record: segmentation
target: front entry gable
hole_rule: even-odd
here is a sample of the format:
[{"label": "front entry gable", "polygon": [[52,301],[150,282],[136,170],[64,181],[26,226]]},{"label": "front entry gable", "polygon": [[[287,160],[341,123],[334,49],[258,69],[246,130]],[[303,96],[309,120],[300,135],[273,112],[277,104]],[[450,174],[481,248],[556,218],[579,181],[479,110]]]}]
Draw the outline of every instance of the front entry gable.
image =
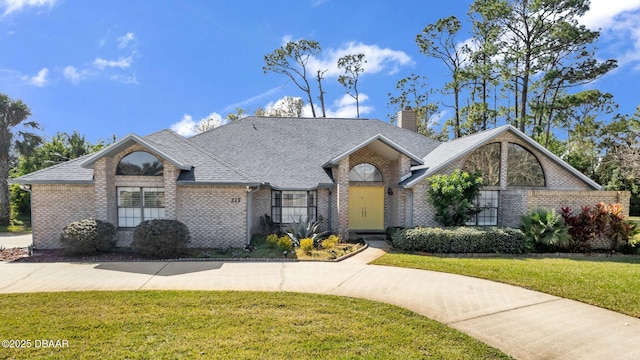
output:
[{"label": "front entry gable", "polygon": [[339,164],[341,160],[351,155],[364,148],[367,148],[391,161],[399,159],[401,154],[406,156],[411,160],[413,165],[421,165],[424,163],[422,159],[405,149],[404,148],[381,134],[377,134],[343,153],[339,154],[332,158],[323,165],[323,167],[331,167]]}]

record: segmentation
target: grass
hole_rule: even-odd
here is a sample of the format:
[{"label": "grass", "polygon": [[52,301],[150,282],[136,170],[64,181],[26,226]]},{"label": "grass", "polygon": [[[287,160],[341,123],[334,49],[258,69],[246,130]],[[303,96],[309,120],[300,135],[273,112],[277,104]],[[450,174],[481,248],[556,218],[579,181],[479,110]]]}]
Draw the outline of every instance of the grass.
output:
[{"label": "grass", "polygon": [[4,225],[0,226],[0,232],[29,232],[33,229],[31,229],[30,217],[23,215],[21,215],[16,218],[12,220],[10,225]]},{"label": "grass", "polygon": [[[73,292],[0,295],[0,339],[31,340],[32,347],[23,349],[0,348],[0,358],[25,359],[29,358],[52,359],[119,358],[138,359],[161,358],[183,359],[198,358],[223,359],[284,359],[383,358],[406,359],[423,358],[472,359],[504,359],[508,356],[466,335],[427,318],[394,306],[365,300],[332,296],[288,293],[174,291],[131,291],[127,292]],[[68,340],[68,348],[33,348],[36,339]]]},{"label": "grass", "polygon": [[460,258],[446,258],[398,253],[389,253],[374,261],[373,264],[414,268],[459,274],[497,281],[583,302],[636,317],[640,317],[640,258],[632,257],[554,258],[522,257]]}]

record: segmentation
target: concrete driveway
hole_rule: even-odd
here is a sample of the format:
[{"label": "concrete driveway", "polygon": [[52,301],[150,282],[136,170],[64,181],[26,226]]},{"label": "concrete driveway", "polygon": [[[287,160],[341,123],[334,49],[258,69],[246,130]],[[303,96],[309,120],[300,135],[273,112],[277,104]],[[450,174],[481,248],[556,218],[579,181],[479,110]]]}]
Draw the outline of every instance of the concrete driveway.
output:
[{"label": "concrete driveway", "polygon": [[372,260],[384,253],[382,242],[374,243],[368,250],[339,263],[303,262],[154,262],[87,264],[73,263],[16,263],[0,262],[0,293],[91,290],[245,290],[307,292],[364,298],[397,305],[441,322],[468,334],[519,359],[640,359],[640,320],[582,303],[499,283],[457,275],[412,269],[367,265]]}]

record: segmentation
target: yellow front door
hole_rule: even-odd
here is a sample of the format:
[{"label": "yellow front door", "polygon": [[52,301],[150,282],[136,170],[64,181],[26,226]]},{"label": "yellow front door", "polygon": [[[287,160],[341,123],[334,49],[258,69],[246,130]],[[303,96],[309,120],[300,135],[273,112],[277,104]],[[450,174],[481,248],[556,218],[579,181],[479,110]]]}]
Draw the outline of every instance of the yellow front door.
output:
[{"label": "yellow front door", "polygon": [[349,229],[354,230],[384,230],[384,187],[359,187],[351,186],[349,189]]}]

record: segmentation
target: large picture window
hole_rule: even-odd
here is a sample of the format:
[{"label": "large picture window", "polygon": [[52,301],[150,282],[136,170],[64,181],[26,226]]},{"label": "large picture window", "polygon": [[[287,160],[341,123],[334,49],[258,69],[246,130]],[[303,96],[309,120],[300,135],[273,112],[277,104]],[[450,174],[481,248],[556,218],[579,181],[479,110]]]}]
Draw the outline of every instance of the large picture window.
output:
[{"label": "large picture window", "polygon": [[301,219],[304,221],[310,219],[315,221],[317,217],[317,195],[316,191],[285,191],[273,190],[271,203],[272,207],[272,213],[271,218],[274,223],[278,223],[287,224],[297,222]]},{"label": "large picture window", "polygon": [[462,170],[468,172],[472,172],[479,170],[482,174],[484,185],[489,186],[499,185],[500,181],[501,143],[490,143],[479,148],[469,155],[464,164]]},{"label": "large picture window", "polygon": [[165,219],[164,189],[155,187],[117,187],[118,213],[118,227],[134,227],[144,220],[161,219]]},{"label": "large picture window", "polygon": [[545,176],[541,165],[535,155],[525,148],[518,144],[512,143],[508,143],[508,150],[507,179],[507,185],[512,186],[535,187],[545,187]]},{"label": "large picture window", "polygon": [[470,221],[465,224],[473,226],[493,226],[497,225],[498,219],[499,195],[499,191],[481,190],[475,201],[476,206],[483,209],[478,214],[474,215]]},{"label": "large picture window", "polygon": [[135,151],[123,157],[119,163],[116,171],[116,175],[126,175],[149,176],[159,176],[163,175],[163,164],[158,158],[151,154],[143,151]]}]

